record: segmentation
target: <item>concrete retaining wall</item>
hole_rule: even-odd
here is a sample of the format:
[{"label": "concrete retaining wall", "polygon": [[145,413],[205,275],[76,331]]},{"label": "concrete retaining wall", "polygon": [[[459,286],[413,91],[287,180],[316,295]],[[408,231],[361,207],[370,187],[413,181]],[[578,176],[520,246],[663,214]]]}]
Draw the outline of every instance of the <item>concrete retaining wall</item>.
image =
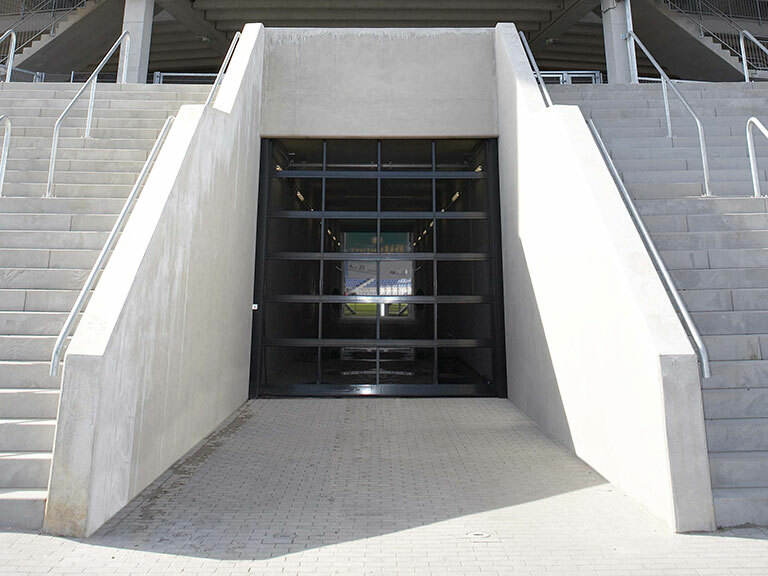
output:
[{"label": "concrete retaining wall", "polygon": [[697,359],[581,114],[577,107],[556,106],[546,109],[513,25],[499,25],[496,30],[496,58],[499,96],[499,148],[507,362],[509,398],[550,435],[564,444],[610,481],[619,486],[675,531],[714,530],[714,520]]},{"label": "concrete retaining wall", "polygon": [[67,353],[44,529],[49,533],[87,537],[246,401],[248,390],[261,110],[260,101],[265,35],[262,25],[247,25],[213,107],[183,106],[178,116],[124,232],[88,306]]}]

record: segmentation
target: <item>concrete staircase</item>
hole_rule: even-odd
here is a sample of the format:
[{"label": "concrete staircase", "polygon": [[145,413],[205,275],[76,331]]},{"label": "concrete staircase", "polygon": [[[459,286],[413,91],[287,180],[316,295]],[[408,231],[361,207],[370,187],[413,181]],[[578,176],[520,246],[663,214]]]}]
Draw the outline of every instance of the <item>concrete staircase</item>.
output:
[{"label": "concrete staircase", "polygon": [[[753,114],[768,123],[768,86],[757,84],[717,83],[678,85],[704,122],[715,198],[703,198],[703,175],[695,127],[680,105],[673,104],[673,125],[677,138],[667,139],[660,85],[552,87],[554,101],[579,105],[585,116],[593,118],[621,173],[705,340],[712,360],[712,379],[701,379],[716,517],[719,525],[768,524],[768,201],[764,198],[753,198],[745,136],[745,120]],[[763,192],[768,194],[768,140],[756,138]]]},{"label": "concrete staircase", "polygon": [[87,98],[76,106],[61,133],[53,198],[44,198],[53,124],[80,85],[68,84],[0,84],[0,111],[11,116],[13,128],[6,180],[0,204],[0,528],[39,530],[42,525],[57,414],[60,380],[47,375],[54,341],[107,236],[167,116],[175,113],[183,103],[202,103],[209,88],[196,86],[99,85],[91,139],[82,138]]}]

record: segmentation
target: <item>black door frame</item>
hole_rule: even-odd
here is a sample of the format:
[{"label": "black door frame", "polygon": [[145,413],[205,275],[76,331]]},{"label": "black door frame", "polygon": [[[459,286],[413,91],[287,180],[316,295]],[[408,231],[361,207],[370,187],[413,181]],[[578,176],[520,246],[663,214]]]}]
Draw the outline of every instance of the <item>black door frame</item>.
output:
[{"label": "black door frame", "polygon": [[[377,379],[376,390],[372,392],[370,385],[332,387],[328,385],[309,384],[304,387],[295,387],[286,396],[338,396],[361,395],[400,396],[491,396],[506,397],[506,364],[502,273],[497,139],[486,139],[486,169],[481,172],[437,172],[435,166],[435,140],[432,141],[432,171],[381,171],[381,140],[378,140],[378,168],[374,171],[326,171],[326,150],[327,140],[323,140],[323,170],[274,170],[272,159],[272,139],[263,139],[261,144],[254,286],[254,302],[258,307],[253,313],[251,370],[249,393],[250,397],[264,396],[265,367],[264,358],[266,345],[264,320],[267,250],[266,236],[269,217],[306,218],[311,216],[297,212],[270,212],[268,208],[270,184],[273,178],[303,178],[322,179],[324,199],[326,178],[341,179],[379,179],[378,212],[358,211],[332,212],[322,209],[310,217],[321,219],[321,231],[325,231],[325,218],[343,218],[377,219],[379,232],[382,220],[429,218],[436,222],[441,219],[481,219],[489,221],[489,252],[481,259],[489,261],[492,277],[489,297],[462,296],[458,297],[438,296],[436,286],[433,296],[397,297],[402,301],[434,303],[435,331],[437,326],[437,303],[487,303],[491,305],[491,341],[462,341],[461,347],[488,347],[492,350],[493,386],[482,390],[475,385],[441,384],[437,386],[406,384],[379,384]],[[480,179],[488,179],[488,211],[480,213],[439,212],[435,204],[435,181],[441,179]],[[381,179],[431,179],[433,183],[433,212],[381,212]],[[354,254],[354,260],[394,260],[399,259],[432,261],[435,268],[433,280],[437,284],[437,262],[441,260],[468,261],[480,259],[477,254],[439,254],[435,243],[432,252],[399,254]],[[319,261],[321,281],[324,261],[344,259],[346,253],[325,253],[322,240],[319,253],[282,254],[280,258]],[[433,341],[409,341],[387,342],[385,347],[420,346],[434,347],[435,376],[437,380],[438,350],[451,342],[440,341],[436,332]],[[285,296],[279,301],[310,301],[319,303],[321,324],[323,303],[347,301],[352,297],[322,295],[322,288],[319,294],[311,297]],[[350,346],[349,340],[318,339],[291,339],[291,345],[317,346],[319,355],[321,346]],[[377,328],[377,340],[357,340],[354,344],[380,346]]]}]

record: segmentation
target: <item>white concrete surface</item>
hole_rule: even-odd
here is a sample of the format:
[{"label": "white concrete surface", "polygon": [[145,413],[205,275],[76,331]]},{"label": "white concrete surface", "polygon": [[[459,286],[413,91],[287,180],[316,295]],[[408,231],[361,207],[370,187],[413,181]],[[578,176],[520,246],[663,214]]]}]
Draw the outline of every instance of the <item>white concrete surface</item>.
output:
[{"label": "white concrete surface", "polygon": [[259,138],[264,31],[260,25],[249,25],[245,29],[213,108],[182,107],[132,215],[96,289],[66,356],[49,494],[44,530],[55,533],[84,536],[94,531],[245,401],[248,387],[256,211],[260,143]]},{"label": "white concrete surface", "polygon": [[123,16],[122,31],[130,33],[130,49],[127,54],[125,49],[121,48],[118,68],[118,78],[126,69],[126,78],[128,83],[145,83],[147,77],[155,2],[154,0],[125,0]]},{"label": "white concrete surface", "polygon": [[495,65],[492,29],[326,29],[268,28],[263,99],[264,116],[263,135],[267,137],[489,137],[497,134]]},{"label": "white concrete surface", "polygon": [[356,399],[259,400],[250,402],[196,450],[143,492],[123,511],[87,541],[16,532],[0,533],[0,574],[18,576],[45,574],[202,575],[280,575],[547,576],[764,576],[768,571],[768,530],[746,529],[709,534],[674,535],[618,488],[604,480],[570,452],[554,442],[504,399]]},{"label": "white concrete surface", "polygon": [[601,6],[603,34],[608,81],[613,84],[626,84],[632,81],[629,44],[627,39],[628,27],[628,0],[601,0]]},{"label": "white concrete surface", "polygon": [[499,102],[499,152],[508,384],[509,398],[550,435],[567,446],[609,480],[617,484],[675,531],[710,530],[715,526],[697,361],[691,346],[578,108],[570,107],[545,108],[513,25],[498,25],[496,32]]}]

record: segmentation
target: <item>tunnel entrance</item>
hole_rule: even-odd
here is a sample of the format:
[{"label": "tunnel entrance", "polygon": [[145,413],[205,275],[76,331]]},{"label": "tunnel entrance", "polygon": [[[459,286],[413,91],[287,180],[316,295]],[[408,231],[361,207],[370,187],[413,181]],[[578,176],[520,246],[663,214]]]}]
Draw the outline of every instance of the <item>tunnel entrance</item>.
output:
[{"label": "tunnel entrance", "polygon": [[254,300],[251,378],[251,396],[495,396],[506,395],[497,174],[496,140],[319,140],[263,140]]}]

